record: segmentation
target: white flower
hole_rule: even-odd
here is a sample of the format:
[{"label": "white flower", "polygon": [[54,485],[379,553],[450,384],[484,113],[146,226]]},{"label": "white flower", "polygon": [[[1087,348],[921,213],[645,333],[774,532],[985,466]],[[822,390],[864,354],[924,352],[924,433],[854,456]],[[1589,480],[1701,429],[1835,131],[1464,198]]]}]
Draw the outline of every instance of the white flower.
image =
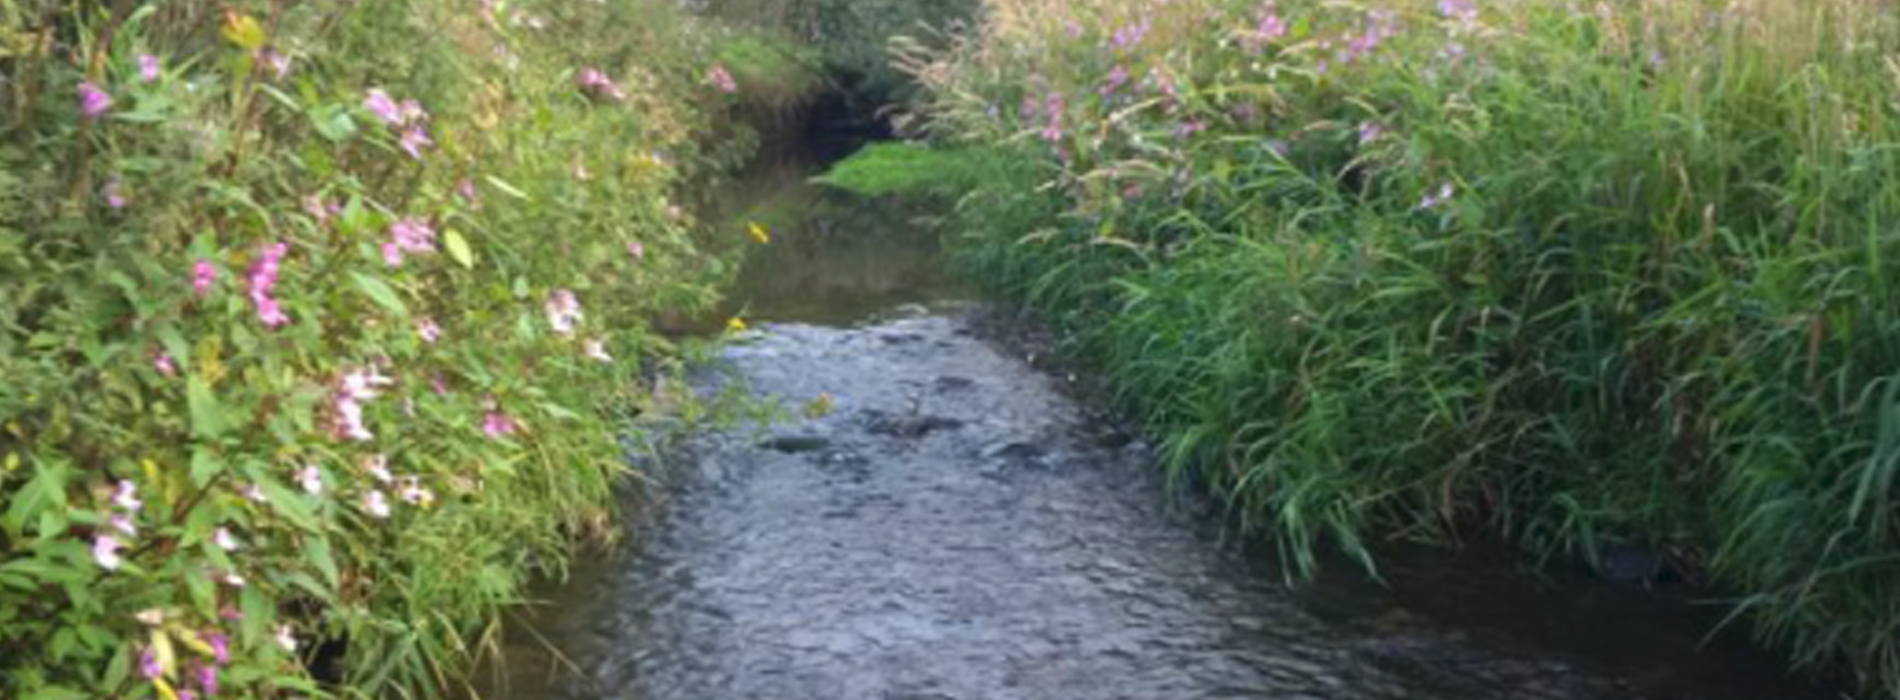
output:
[{"label": "white flower", "polygon": [[276,633],[275,638],[276,642],[286,651],[292,653],[296,653],[298,646],[298,642],[291,629],[288,625],[280,625]]},{"label": "white flower", "polygon": [[363,496],[363,508],[367,514],[375,518],[383,519],[390,517],[390,506],[384,494],[379,490],[371,490]]},{"label": "white flower", "polygon": [[313,465],[301,468],[296,476],[302,488],[311,495],[321,495],[324,488],[322,474],[319,468]]},{"label": "white flower", "polygon": [[220,527],[215,530],[213,537],[213,541],[216,546],[228,552],[235,552],[240,548],[240,544],[232,534],[227,527]]}]

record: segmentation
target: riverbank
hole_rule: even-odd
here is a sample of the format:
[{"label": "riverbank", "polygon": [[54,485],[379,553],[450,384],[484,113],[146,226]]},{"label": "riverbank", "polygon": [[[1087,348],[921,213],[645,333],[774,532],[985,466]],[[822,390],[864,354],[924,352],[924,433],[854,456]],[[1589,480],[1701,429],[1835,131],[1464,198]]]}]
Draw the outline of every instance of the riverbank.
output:
[{"label": "riverbank", "polygon": [[752,154],[748,118],[817,85],[795,60],[774,61],[774,36],[722,27],[661,1],[468,3],[422,0],[98,3],[28,0],[0,7],[0,697],[48,700],[85,697],[436,697],[464,681],[530,578],[564,571],[577,542],[611,536],[630,451],[694,405],[662,390],[692,346],[657,331],[650,319],[709,311],[746,245],[743,230],[716,231],[693,222],[694,194]]},{"label": "riverbank", "polygon": [[[1739,593],[1730,610],[1799,665],[1852,677],[1874,692],[1900,694],[1900,644],[1891,633],[1900,568],[1900,513],[1884,426],[1896,395],[1889,370],[1900,357],[1900,316],[1884,283],[1895,275],[1884,225],[1900,208],[1887,183],[1900,168],[1881,45],[1897,34],[1892,13],[1863,3],[1733,3],[1704,12],[1696,3],[1611,2],[1596,5],[1397,2],[1370,8],[1311,2],[1032,3],[992,0],[983,27],[946,52],[917,51],[908,62],[930,94],[918,108],[934,144],[928,167],[965,187],[953,247],[975,276],[1059,324],[1065,352],[1108,380],[1118,404],[1154,435],[1169,475],[1211,486],[1251,525],[1274,536],[1287,571],[1313,573],[1320,548],[1336,548],[1372,568],[1380,541],[1509,538],[1543,557],[1593,559],[1606,574],[1654,582],[1664,570]],[[902,180],[901,161],[870,177]]]}]

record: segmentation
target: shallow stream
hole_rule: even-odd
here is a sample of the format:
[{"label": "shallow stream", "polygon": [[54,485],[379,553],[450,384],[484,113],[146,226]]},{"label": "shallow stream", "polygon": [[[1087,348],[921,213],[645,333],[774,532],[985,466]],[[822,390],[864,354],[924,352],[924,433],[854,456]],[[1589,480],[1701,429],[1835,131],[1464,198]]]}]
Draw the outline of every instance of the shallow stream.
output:
[{"label": "shallow stream", "polygon": [[[1395,546],[1382,557],[1384,585],[1336,563],[1317,581],[1289,588],[1270,549],[1232,533],[1218,509],[1199,497],[1170,494],[1152,468],[1149,449],[998,339],[998,324],[943,272],[931,231],[870,205],[839,203],[801,183],[812,166],[796,162],[750,186],[775,222],[776,239],[751,261],[733,304],[762,330],[726,350],[714,375],[777,398],[795,418],[776,425],[701,436],[675,457],[665,502],[633,523],[624,551],[584,563],[510,634],[506,681],[488,687],[489,697],[669,700],[1158,700],[1206,698],[1480,700],[1484,699],[1814,700],[1842,697],[1783,676],[1780,663],[1726,632],[1706,642],[1720,609],[1566,573],[1532,575],[1509,553],[1478,546],[1461,552]],[[831,400],[827,415],[798,415],[822,394]]]}]

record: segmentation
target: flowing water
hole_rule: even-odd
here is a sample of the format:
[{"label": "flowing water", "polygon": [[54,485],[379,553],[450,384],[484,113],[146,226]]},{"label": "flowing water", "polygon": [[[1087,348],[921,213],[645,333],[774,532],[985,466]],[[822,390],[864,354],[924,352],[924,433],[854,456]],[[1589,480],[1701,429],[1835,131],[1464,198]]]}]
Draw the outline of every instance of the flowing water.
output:
[{"label": "flowing water", "polygon": [[[1704,644],[1716,613],[1676,598],[1567,575],[1530,576],[1503,551],[1395,548],[1382,555],[1384,586],[1336,563],[1318,581],[1288,588],[1271,551],[1233,534],[1218,510],[1199,498],[1170,494],[1152,469],[1149,448],[1064,389],[1067,381],[1031,367],[976,305],[941,303],[963,294],[938,265],[930,232],[876,206],[832,203],[800,183],[809,170],[795,169],[756,200],[776,209],[778,238],[752,261],[734,304],[764,330],[728,348],[708,383],[738,381],[781,402],[796,417],[776,424],[697,437],[676,457],[665,500],[632,526],[625,550],[584,563],[510,634],[508,664],[488,697],[668,700],[1166,700],[1179,698],[1799,700],[1842,697],[1782,676],[1777,661],[1724,634]],[[800,413],[822,394],[831,410]]]}]

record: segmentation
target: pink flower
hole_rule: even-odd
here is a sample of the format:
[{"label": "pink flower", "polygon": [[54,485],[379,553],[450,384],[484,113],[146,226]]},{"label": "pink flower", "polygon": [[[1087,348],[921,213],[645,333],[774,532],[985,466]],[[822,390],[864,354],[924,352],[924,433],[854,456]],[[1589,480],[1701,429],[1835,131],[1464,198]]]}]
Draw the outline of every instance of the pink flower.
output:
[{"label": "pink flower", "polygon": [[138,58],[141,80],[146,83],[156,82],[161,76],[161,63],[159,58],[153,55],[147,54]]},{"label": "pink flower", "polygon": [[400,148],[406,152],[413,158],[417,160],[423,160],[422,152],[424,148],[435,146],[424,128],[418,126],[407,129],[400,138]]},{"label": "pink flower", "polygon": [[456,186],[456,191],[459,196],[471,206],[479,208],[480,204],[480,194],[474,182],[469,178],[464,177],[459,180]]},{"label": "pink flower", "polygon": [[193,286],[194,294],[201,297],[208,293],[216,283],[217,270],[212,263],[204,259],[200,259],[193,265]]},{"label": "pink flower", "polygon": [[319,224],[327,223],[331,215],[328,205],[320,195],[310,194],[303,199],[303,210],[317,220]]},{"label": "pink flower", "polygon": [[587,68],[580,72],[577,80],[582,89],[597,96],[615,101],[623,101],[626,97],[624,91],[610,78],[605,73],[593,68]]},{"label": "pink flower", "polygon": [[366,457],[363,462],[364,470],[380,483],[387,484],[393,482],[393,476],[387,468],[387,456],[378,454]]},{"label": "pink flower", "polygon": [[281,260],[288,252],[288,244],[276,243],[265,247],[261,259],[251,268],[249,276],[250,289],[249,295],[256,307],[261,322],[273,329],[288,323],[290,319],[281,309],[277,301],[271,295],[278,278]]},{"label": "pink flower", "polygon": [[242,494],[246,499],[258,504],[265,504],[270,501],[258,484],[253,483],[248,485],[242,490]]},{"label": "pink flower", "polygon": [[436,240],[437,234],[428,220],[410,217],[401,219],[391,225],[389,231],[392,242],[405,252],[418,253],[432,253],[436,251]]},{"label": "pink flower", "polygon": [[313,465],[307,465],[297,470],[296,479],[304,490],[311,495],[316,496],[321,495],[324,489],[323,479],[321,470]]},{"label": "pink flower", "polygon": [[432,491],[422,486],[418,477],[411,476],[404,477],[400,495],[405,502],[413,505],[426,507],[434,502],[435,496]]},{"label": "pink flower", "polygon": [[1426,194],[1416,209],[1423,210],[1433,209],[1450,201],[1455,194],[1455,186],[1450,183],[1444,183],[1437,192]]},{"label": "pink flower", "polygon": [[372,517],[379,519],[387,519],[391,513],[390,506],[385,495],[379,490],[372,489],[363,496],[363,510]]},{"label": "pink flower", "polygon": [[358,370],[345,375],[333,397],[333,409],[335,416],[334,432],[340,437],[357,442],[367,442],[376,438],[367,428],[363,419],[363,403],[377,397],[379,388],[393,384],[392,380],[371,370]]},{"label": "pink flower", "polygon": [[115,176],[101,188],[101,194],[109,207],[116,210],[124,208],[128,203],[121,189],[121,181]]},{"label": "pink flower", "polygon": [[230,646],[229,637],[223,633],[214,632],[203,635],[203,639],[213,651],[214,658],[218,664],[228,664],[230,660]]},{"label": "pink flower", "polygon": [[220,689],[219,676],[217,667],[209,665],[198,665],[195,676],[199,686],[208,697],[217,695]]},{"label": "pink flower", "polygon": [[364,101],[364,107],[388,125],[393,126],[399,126],[403,124],[404,120],[401,108],[384,90],[379,88],[369,90]]},{"label": "pink flower", "polygon": [[177,372],[177,368],[174,359],[167,353],[160,351],[153,356],[153,365],[155,370],[165,377],[169,378],[175,376]]},{"label": "pink flower", "polygon": [[123,514],[113,514],[109,519],[109,523],[112,528],[128,537],[136,537],[137,533],[137,526],[130,516]]},{"label": "pink flower", "polygon": [[129,480],[121,480],[117,482],[113,502],[116,506],[130,512],[138,512],[142,507],[142,502],[137,496],[137,485]]},{"label": "pink flower", "polygon": [[556,290],[546,303],[545,308],[550,325],[560,335],[571,335],[575,329],[575,324],[584,319],[578,300],[572,292],[566,289]]},{"label": "pink flower", "polygon": [[78,87],[82,114],[88,118],[96,118],[109,111],[115,101],[111,96],[92,82],[81,82]]},{"label": "pink flower", "polygon": [[257,56],[259,62],[271,69],[276,79],[280,81],[288,77],[292,67],[292,60],[287,56],[281,54],[271,49],[263,49]]},{"label": "pink flower", "polygon": [[417,323],[417,333],[426,343],[433,344],[437,342],[441,334],[441,329],[432,319],[424,318]]},{"label": "pink flower", "polygon": [[733,77],[723,65],[714,65],[709,72],[708,79],[718,90],[729,94],[736,93],[738,87]]},{"label": "pink flower", "polygon": [[585,353],[587,357],[602,362],[612,362],[613,358],[606,349],[604,341],[598,339],[588,340],[585,346]]},{"label": "pink flower", "polygon": [[430,118],[429,114],[416,99],[405,99],[400,105],[400,114],[404,124],[417,124]]},{"label": "pink flower", "polygon": [[632,242],[627,245],[628,254],[636,261],[643,261],[646,255],[646,251],[642,242]]},{"label": "pink flower", "polygon": [[119,553],[124,546],[117,538],[111,535],[103,534],[96,537],[92,549],[92,553],[95,560],[100,566],[108,571],[115,571],[123,565],[123,561]]},{"label": "pink flower", "polygon": [[491,405],[484,418],[483,430],[488,437],[498,439],[511,435],[517,431],[518,427],[514,419]]},{"label": "pink flower", "polygon": [[386,242],[381,247],[381,251],[386,265],[392,268],[400,267],[403,263],[404,259],[401,249],[398,245],[392,242]]},{"label": "pink flower", "polygon": [[1358,128],[1358,133],[1359,143],[1363,145],[1378,139],[1383,133],[1383,127],[1375,122],[1362,122]]},{"label": "pink flower", "polygon": [[241,546],[229,529],[225,527],[219,527],[214,531],[213,538],[213,543],[222,550],[229,552],[236,552]]},{"label": "pink flower", "polygon": [[140,650],[139,659],[140,673],[148,680],[156,680],[164,676],[164,670],[153,651],[149,648]]}]

